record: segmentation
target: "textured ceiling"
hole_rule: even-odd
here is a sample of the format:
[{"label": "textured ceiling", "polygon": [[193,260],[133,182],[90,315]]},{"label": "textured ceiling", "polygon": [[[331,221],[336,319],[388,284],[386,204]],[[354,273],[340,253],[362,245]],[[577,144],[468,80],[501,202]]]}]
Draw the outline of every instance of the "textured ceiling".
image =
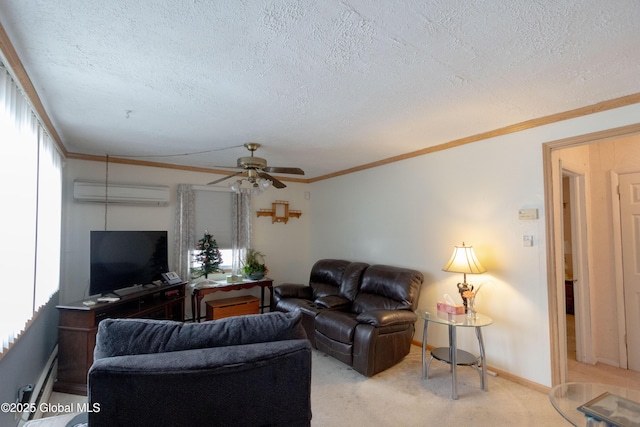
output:
[{"label": "textured ceiling", "polygon": [[68,152],[117,156],[161,156],[204,151],[208,153],[171,157],[143,157],[139,159],[203,167],[235,164],[235,159],[248,153],[242,148],[212,151],[253,141],[264,145],[257,154],[267,159],[270,166],[300,166],[312,178],[529,120],[640,92],[640,2],[636,0],[492,0],[345,0],[341,1],[165,0],[92,2],[85,0],[3,0],[0,4],[0,21],[22,62]]}]

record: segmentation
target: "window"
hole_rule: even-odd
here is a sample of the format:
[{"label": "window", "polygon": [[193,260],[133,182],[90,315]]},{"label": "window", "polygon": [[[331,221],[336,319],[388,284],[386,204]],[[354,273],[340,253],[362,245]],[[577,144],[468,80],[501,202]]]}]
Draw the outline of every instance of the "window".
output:
[{"label": "window", "polygon": [[[223,262],[219,267],[229,274],[232,270],[232,265],[233,249],[225,249],[219,248]],[[198,268],[202,266],[194,261],[194,254],[198,252],[195,250],[191,250],[189,253],[190,264],[190,268]]]},{"label": "window", "polygon": [[231,272],[232,268],[232,217],[233,213],[232,204],[232,199],[233,195],[230,191],[208,190],[195,189],[194,193],[195,197],[195,236],[196,240],[201,239],[206,229],[215,239],[221,253],[223,263],[220,267],[226,271]]},{"label": "window", "polygon": [[3,165],[0,169],[0,192],[3,198],[3,213],[0,225],[0,272],[4,277],[0,284],[4,297],[0,299],[0,355],[6,351],[25,329],[28,323],[41,307],[45,305],[59,288],[61,241],[61,229],[62,159],[55,144],[46,132],[35,115],[28,101],[5,67],[0,62],[0,146],[2,150]]}]

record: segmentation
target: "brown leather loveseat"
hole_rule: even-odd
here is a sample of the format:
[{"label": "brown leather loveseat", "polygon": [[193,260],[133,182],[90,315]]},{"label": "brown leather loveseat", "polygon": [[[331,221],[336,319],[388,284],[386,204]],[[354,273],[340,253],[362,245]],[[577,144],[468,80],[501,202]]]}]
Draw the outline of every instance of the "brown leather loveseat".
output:
[{"label": "brown leather loveseat", "polygon": [[422,273],[415,270],[385,265],[369,265],[365,263],[331,259],[324,259],[316,262],[311,271],[309,285],[293,284],[283,284],[274,288],[275,307],[277,311],[287,312],[299,310],[303,313],[303,324],[313,347],[349,365],[365,376],[371,376],[394,365],[403,359],[409,352],[415,329],[417,317],[414,313],[423,281]]}]

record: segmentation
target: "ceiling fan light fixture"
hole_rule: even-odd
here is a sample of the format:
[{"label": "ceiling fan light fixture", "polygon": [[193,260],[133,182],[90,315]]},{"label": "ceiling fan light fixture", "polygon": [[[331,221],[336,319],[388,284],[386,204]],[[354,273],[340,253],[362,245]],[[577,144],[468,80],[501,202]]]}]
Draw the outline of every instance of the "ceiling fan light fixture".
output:
[{"label": "ceiling fan light fixture", "polygon": [[237,193],[239,193],[241,189],[242,184],[242,180],[237,180],[233,182],[229,185],[229,186],[231,190]]},{"label": "ceiling fan light fixture", "polygon": [[237,159],[237,169],[241,169],[240,171],[219,179],[212,181],[208,185],[216,184],[230,178],[240,175],[246,174],[246,178],[242,178],[231,184],[230,188],[237,193],[240,193],[243,181],[247,181],[254,189],[254,194],[260,194],[267,189],[272,186],[278,189],[286,188],[286,185],[268,173],[278,173],[304,175],[303,169],[292,167],[268,167],[265,159],[254,156],[254,152],[261,146],[257,143],[248,143],[243,145],[251,152],[251,156],[241,157]]},{"label": "ceiling fan light fixture", "polygon": [[262,189],[265,190],[269,188],[271,186],[272,182],[269,180],[264,178],[260,178],[258,181],[259,184]]},{"label": "ceiling fan light fixture", "polygon": [[260,195],[272,185],[272,183],[270,180],[263,178],[258,178],[256,179],[251,177],[247,179],[239,179],[233,182],[229,186],[229,188],[236,193],[240,193],[242,188],[243,181],[246,181],[250,183],[252,188],[252,193],[255,195]]}]

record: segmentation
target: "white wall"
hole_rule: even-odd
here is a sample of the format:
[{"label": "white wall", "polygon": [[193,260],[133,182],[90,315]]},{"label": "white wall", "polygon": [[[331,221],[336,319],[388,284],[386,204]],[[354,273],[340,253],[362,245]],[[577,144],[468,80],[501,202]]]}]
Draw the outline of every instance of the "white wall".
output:
[{"label": "white wall", "polygon": [[[253,233],[253,247],[265,253],[269,275],[276,284],[284,282],[308,282],[309,268],[309,202],[303,197],[308,185],[299,183],[287,183],[287,189],[270,189],[261,195],[252,197],[253,212],[261,208],[270,208],[273,200],[289,200],[291,209],[303,210],[302,217],[290,219],[288,224],[272,224],[270,218],[256,218],[254,212]],[[62,303],[79,300],[88,295],[89,265],[89,230],[105,230],[105,210],[103,204],[74,203],[73,198],[73,183],[75,179],[105,181],[105,163],[67,159],[65,169],[65,183],[63,229],[63,252],[60,299]],[[169,234],[169,259],[170,269],[174,262],[172,248],[176,203],[176,185],[181,183],[202,185],[220,176],[210,174],[177,170],[117,164],[111,163],[109,167],[109,182],[158,185],[168,185],[171,189],[171,199],[168,207],[128,206],[107,205],[107,230],[167,230]],[[214,294],[219,298],[221,294]]]},{"label": "white wall", "polygon": [[[471,284],[485,283],[477,299],[479,310],[493,318],[495,323],[484,330],[489,365],[545,386],[551,386],[550,342],[547,287],[542,143],[634,123],[640,118],[640,106],[635,105],[478,142],[455,148],[312,184],[311,191],[313,220],[311,226],[311,259],[332,256],[374,263],[386,263],[416,268],[426,275],[420,298],[420,307],[432,306],[445,292],[457,297],[456,285],[461,276],[441,271],[456,244],[463,242],[473,245],[480,260],[489,271],[485,274],[467,277]],[[472,330],[458,335],[461,348],[477,353],[477,344]],[[447,341],[446,328],[431,327],[429,345],[445,345]],[[536,221],[520,221],[517,214],[519,208],[537,208],[541,219]],[[534,236],[534,247],[523,247],[522,239],[525,234]],[[417,338],[421,339],[422,322],[418,322]]]}]

